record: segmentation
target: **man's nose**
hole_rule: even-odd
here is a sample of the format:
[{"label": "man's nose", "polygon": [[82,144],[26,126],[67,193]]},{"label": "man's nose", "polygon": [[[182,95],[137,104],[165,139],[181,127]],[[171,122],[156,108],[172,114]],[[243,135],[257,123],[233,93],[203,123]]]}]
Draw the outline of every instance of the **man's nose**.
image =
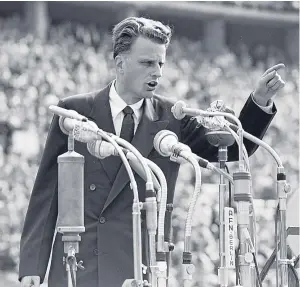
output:
[{"label": "man's nose", "polygon": [[156,76],[154,77],[158,78],[162,77],[162,68],[158,65],[157,65],[154,70],[152,74],[152,76]]}]

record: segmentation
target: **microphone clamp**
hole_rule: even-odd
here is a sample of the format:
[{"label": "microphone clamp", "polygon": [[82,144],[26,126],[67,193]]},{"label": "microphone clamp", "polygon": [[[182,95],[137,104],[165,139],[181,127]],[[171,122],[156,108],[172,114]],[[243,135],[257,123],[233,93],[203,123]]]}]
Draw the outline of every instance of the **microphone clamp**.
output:
[{"label": "microphone clamp", "polygon": [[178,144],[176,144],[172,150],[173,150],[172,154],[170,156],[170,160],[177,163],[182,164],[180,163],[186,162],[186,160],[182,158],[180,153],[183,151],[191,152],[191,149],[186,145],[182,143],[178,142]]}]

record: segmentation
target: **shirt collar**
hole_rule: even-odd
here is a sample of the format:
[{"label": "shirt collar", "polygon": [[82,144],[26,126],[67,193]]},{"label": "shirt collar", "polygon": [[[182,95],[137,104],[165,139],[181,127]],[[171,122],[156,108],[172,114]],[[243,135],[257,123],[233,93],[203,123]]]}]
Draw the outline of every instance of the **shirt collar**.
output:
[{"label": "shirt collar", "polygon": [[[120,114],[127,105],[125,101],[120,97],[115,88],[115,83],[116,81],[114,80],[111,85],[110,91],[109,93],[110,107],[111,105],[112,118],[114,119],[116,118],[118,114]],[[141,99],[141,100],[131,105],[128,105],[133,109],[134,115],[138,118],[139,118],[140,110],[143,104],[144,99]]]}]

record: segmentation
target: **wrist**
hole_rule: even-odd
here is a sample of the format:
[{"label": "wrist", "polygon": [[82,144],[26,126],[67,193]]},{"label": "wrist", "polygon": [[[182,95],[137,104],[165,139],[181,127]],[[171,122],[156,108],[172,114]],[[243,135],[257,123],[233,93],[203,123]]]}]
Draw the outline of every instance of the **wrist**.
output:
[{"label": "wrist", "polygon": [[263,97],[259,95],[254,91],[252,94],[252,98],[256,104],[260,105],[261,106],[267,106],[267,104],[269,100],[264,97]]}]

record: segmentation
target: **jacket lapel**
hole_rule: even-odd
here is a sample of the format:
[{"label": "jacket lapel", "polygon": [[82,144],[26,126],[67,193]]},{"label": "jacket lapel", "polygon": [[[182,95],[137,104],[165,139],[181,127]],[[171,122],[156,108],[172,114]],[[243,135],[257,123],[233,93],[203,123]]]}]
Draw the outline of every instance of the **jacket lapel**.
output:
[{"label": "jacket lapel", "polygon": [[[109,93],[112,82],[109,85],[102,90],[95,96],[94,103],[92,110],[89,116],[89,119],[93,120],[97,125],[100,128],[104,131],[115,134],[114,124],[113,123],[111,110],[109,100]],[[102,165],[112,185],[115,179],[114,177],[116,173],[116,169],[120,165],[120,161],[118,157],[111,156],[104,159],[98,159]]]},{"label": "jacket lapel", "polygon": [[[143,116],[132,141],[131,144],[135,146],[138,150],[144,157],[148,156],[153,147],[153,140],[157,132],[165,128],[168,124],[170,120],[160,120],[154,108],[152,101],[149,99],[145,99]],[[106,201],[104,207],[102,211],[103,212],[122,190],[129,181],[129,178],[125,166],[122,164],[118,172],[113,184],[112,188]]]}]

